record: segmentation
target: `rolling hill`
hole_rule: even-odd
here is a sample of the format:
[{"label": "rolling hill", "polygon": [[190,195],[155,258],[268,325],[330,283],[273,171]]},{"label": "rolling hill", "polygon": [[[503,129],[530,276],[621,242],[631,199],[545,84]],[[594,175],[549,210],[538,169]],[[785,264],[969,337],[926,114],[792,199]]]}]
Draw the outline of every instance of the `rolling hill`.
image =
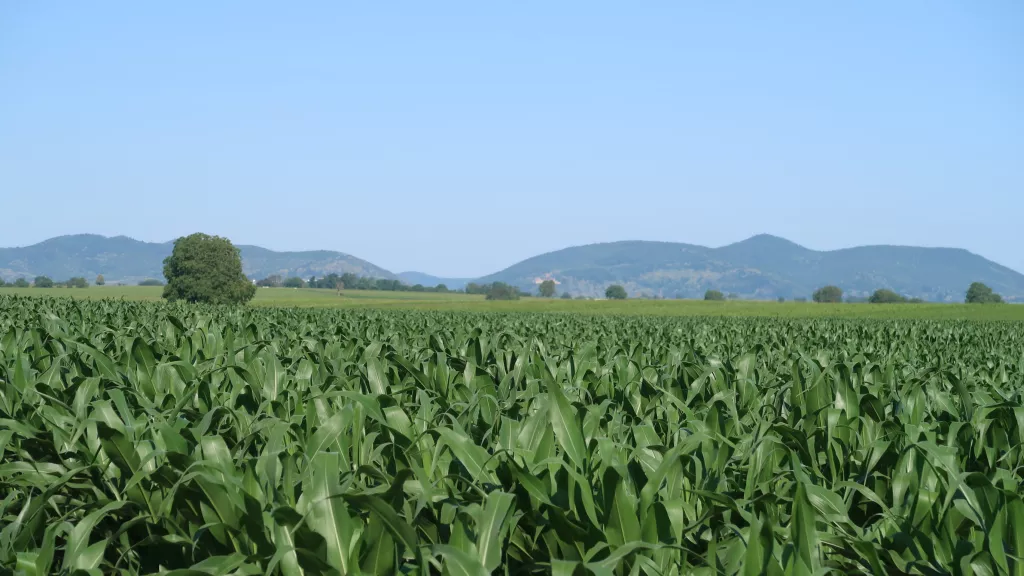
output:
[{"label": "rolling hill", "polygon": [[532,257],[494,274],[481,278],[480,282],[502,281],[532,291],[541,279],[552,278],[559,283],[558,292],[598,296],[611,283],[623,284],[631,296],[700,298],[707,289],[715,289],[741,297],[761,299],[809,297],[816,288],[829,284],[841,286],[848,296],[863,297],[880,288],[887,288],[908,296],[934,301],[961,301],[968,286],[975,281],[984,282],[1008,299],[1024,300],[1024,275],[962,249],[895,246],[867,246],[831,251],[815,251],[776,236],[758,235],[737,243],[717,248],[669,242],[627,241],[572,247]]},{"label": "rolling hill", "polygon": [[[537,282],[550,277],[558,282],[558,292],[599,297],[610,283],[622,284],[631,296],[700,298],[708,288],[750,299],[809,297],[815,289],[829,283],[842,287],[847,296],[864,297],[880,287],[932,301],[961,301],[970,282],[983,281],[1009,300],[1024,301],[1024,275],[962,249],[895,246],[866,246],[830,251],[815,251],[776,236],[758,235],[737,243],[717,248],[671,242],[625,241],[572,247],[535,256],[494,274],[473,281],[480,283],[502,281],[535,293]],[[80,275],[91,281],[100,273],[110,282],[133,283],[144,278],[162,278],[162,260],[171,253],[172,243],[146,243],[122,236],[112,237],[85,234],[53,238],[28,247],[0,248],[0,279],[46,275],[58,281]],[[240,245],[245,273],[251,278],[262,278],[274,274],[304,277],[350,272],[363,276],[401,280],[406,283],[433,286],[443,283],[453,290],[464,287],[471,279],[438,277],[419,272],[392,273],[369,262],[341,252],[325,251],[277,252],[255,246]]]},{"label": "rolling hill", "polygon": [[[57,237],[30,246],[13,248],[0,248],[0,277],[9,281],[21,276],[30,279],[38,275],[46,275],[58,281],[80,275],[91,282],[97,274],[103,274],[108,282],[132,283],[145,278],[162,279],[162,260],[171,253],[173,243],[147,243],[123,236],[107,237],[97,235],[84,234]],[[244,272],[251,278],[262,278],[274,274],[304,277],[350,272],[363,276],[393,279],[398,278],[391,272],[348,254],[329,251],[277,252],[255,246],[240,245]]]}]

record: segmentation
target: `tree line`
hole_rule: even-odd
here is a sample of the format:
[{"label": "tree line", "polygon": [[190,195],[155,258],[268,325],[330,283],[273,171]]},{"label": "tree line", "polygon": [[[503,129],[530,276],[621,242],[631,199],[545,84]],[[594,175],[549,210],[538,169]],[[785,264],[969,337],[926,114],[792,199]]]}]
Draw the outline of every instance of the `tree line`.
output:
[{"label": "tree line", "polygon": [[[87,288],[89,284],[88,280],[83,277],[72,277],[63,281],[55,281],[49,277],[44,275],[40,275],[35,277],[31,283],[22,276],[9,283],[0,278],[0,287],[29,288],[27,287],[44,288]],[[97,276],[95,281],[96,285],[101,286],[106,284],[102,274]]]},{"label": "tree line", "polygon": [[[855,300],[847,298],[846,302],[862,302],[879,304],[894,303],[924,303],[922,299],[905,296],[889,289],[878,289],[867,298]],[[979,303],[1003,303],[1002,297],[985,284],[979,282],[971,283],[966,295],[965,302],[970,304]],[[833,285],[829,285],[820,288],[813,293],[812,300],[817,303],[843,303],[843,289]],[[705,292],[704,299],[708,301],[722,301],[728,298],[720,290],[709,289]],[[795,301],[806,301],[806,298],[796,298]],[[729,294],[729,299],[734,299],[734,294]],[[786,299],[780,297],[777,301],[782,302]]]},{"label": "tree line", "polygon": [[444,293],[453,292],[443,283],[432,287],[419,284],[407,285],[398,280],[359,276],[353,273],[345,273],[340,275],[332,273],[320,278],[312,275],[307,281],[297,276],[285,278],[279,275],[272,275],[257,281],[255,286],[262,287],[305,288],[370,290],[391,291],[434,292]]},{"label": "tree line", "polygon": [[[971,284],[966,294],[965,303],[974,304],[1003,303],[1002,297],[985,284],[976,282]],[[924,303],[923,299],[907,297],[889,289],[878,289],[869,297],[861,301],[875,304],[894,303]],[[843,303],[843,289],[833,285],[829,285],[820,288],[813,293],[812,300],[818,303]],[[725,294],[717,290],[707,290],[703,299],[711,301],[726,300]],[[778,301],[784,301],[781,297]],[[800,301],[804,299],[796,299]]]}]

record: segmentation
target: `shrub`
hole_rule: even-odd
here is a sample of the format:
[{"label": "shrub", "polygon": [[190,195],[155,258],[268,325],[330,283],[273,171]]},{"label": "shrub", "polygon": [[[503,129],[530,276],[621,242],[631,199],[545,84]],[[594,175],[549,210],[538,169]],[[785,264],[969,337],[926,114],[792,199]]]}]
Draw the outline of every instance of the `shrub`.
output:
[{"label": "shrub", "polygon": [[606,289],[605,293],[605,297],[609,299],[627,299],[627,294],[624,288],[620,285],[611,285]]},{"label": "shrub", "polygon": [[1001,295],[994,293],[992,289],[983,283],[977,282],[971,284],[967,292],[965,300],[965,303],[978,304],[1003,303]]},{"label": "shrub", "polygon": [[815,302],[822,303],[838,303],[842,302],[843,292],[839,287],[830,285],[818,289],[813,293],[812,297]]},{"label": "shrub", "polygon": [[519,289],[501,282],[495,282],[490,285],[490,289],[486,295],[486,300],[518,300],[520,297]]}]

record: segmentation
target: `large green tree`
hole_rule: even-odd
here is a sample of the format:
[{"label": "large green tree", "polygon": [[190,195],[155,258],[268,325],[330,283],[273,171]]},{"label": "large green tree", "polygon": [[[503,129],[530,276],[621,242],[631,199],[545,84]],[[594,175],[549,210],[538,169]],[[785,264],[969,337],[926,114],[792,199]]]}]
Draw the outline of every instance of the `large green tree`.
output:
[{"label": "large green tree", "polygon": [[721,291],[715,290],[707,290],[704,296],[704,300],[713,301],[720,301],[725,299],[724,295]]},{"label": "large green tree", "polygon": [[994,293],[992,289],[985,284],[980,282],[973,282],[970,286],[967,292],[965,300],[966,303],[978,303],[982,304],[991,303],[1003,303],[1001,295]]},{"label": "large green tree", "polygon": [[627,299],[627,293],[625,289],[620,285],[611,285],[606,289],[605,294],[606,298],[611,299]]},{"label": "large green tree", "polygon": [[50,278],[46,276],[38,276],[34,278],[33,286],[37,288],[52,288],[54,285],[54,281]]},{"label": "large green tree", "polygon": [[812,297],[815,302],[822,303],[838,303],[842,302],[843,292],[839,287],[830,285],[818,289],[813,293]]},{"label": "large green tree", "polygon": [[554,280],[547,279],[549,280],[545,280],[539,284],[539,293],[541,297],[550,298],[555,296],[556,290],[556,285]]},{"label": "large green tree", "polygon": [[907,298],[889,289],[879,289],[872,294],[868,301],[871,303],[903,303],[908,301]]},{"label": "large green tree", "polygon": [[243,273],[240,253],[227,238],[198,233],[176,239],[171,255],[164,260],[164,275],[167,280],[162,296],[169,301],[179,300],[193,303],[240,304],[248,302],[255,295],[256,287]]}]

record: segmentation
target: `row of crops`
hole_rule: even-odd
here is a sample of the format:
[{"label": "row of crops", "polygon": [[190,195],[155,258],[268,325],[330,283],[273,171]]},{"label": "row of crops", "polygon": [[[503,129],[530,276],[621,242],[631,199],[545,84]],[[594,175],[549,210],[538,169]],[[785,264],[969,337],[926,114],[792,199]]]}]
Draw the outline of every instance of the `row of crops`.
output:
[{"label": "row of crops", "polygon": [[824,574],[1024,574],[1024,404],[1024,325],[1004,323],[739,319],[667,319],[550,315],[181,307],[163,304],[0,297],[0,570],[19,573],[332,574]]}]

